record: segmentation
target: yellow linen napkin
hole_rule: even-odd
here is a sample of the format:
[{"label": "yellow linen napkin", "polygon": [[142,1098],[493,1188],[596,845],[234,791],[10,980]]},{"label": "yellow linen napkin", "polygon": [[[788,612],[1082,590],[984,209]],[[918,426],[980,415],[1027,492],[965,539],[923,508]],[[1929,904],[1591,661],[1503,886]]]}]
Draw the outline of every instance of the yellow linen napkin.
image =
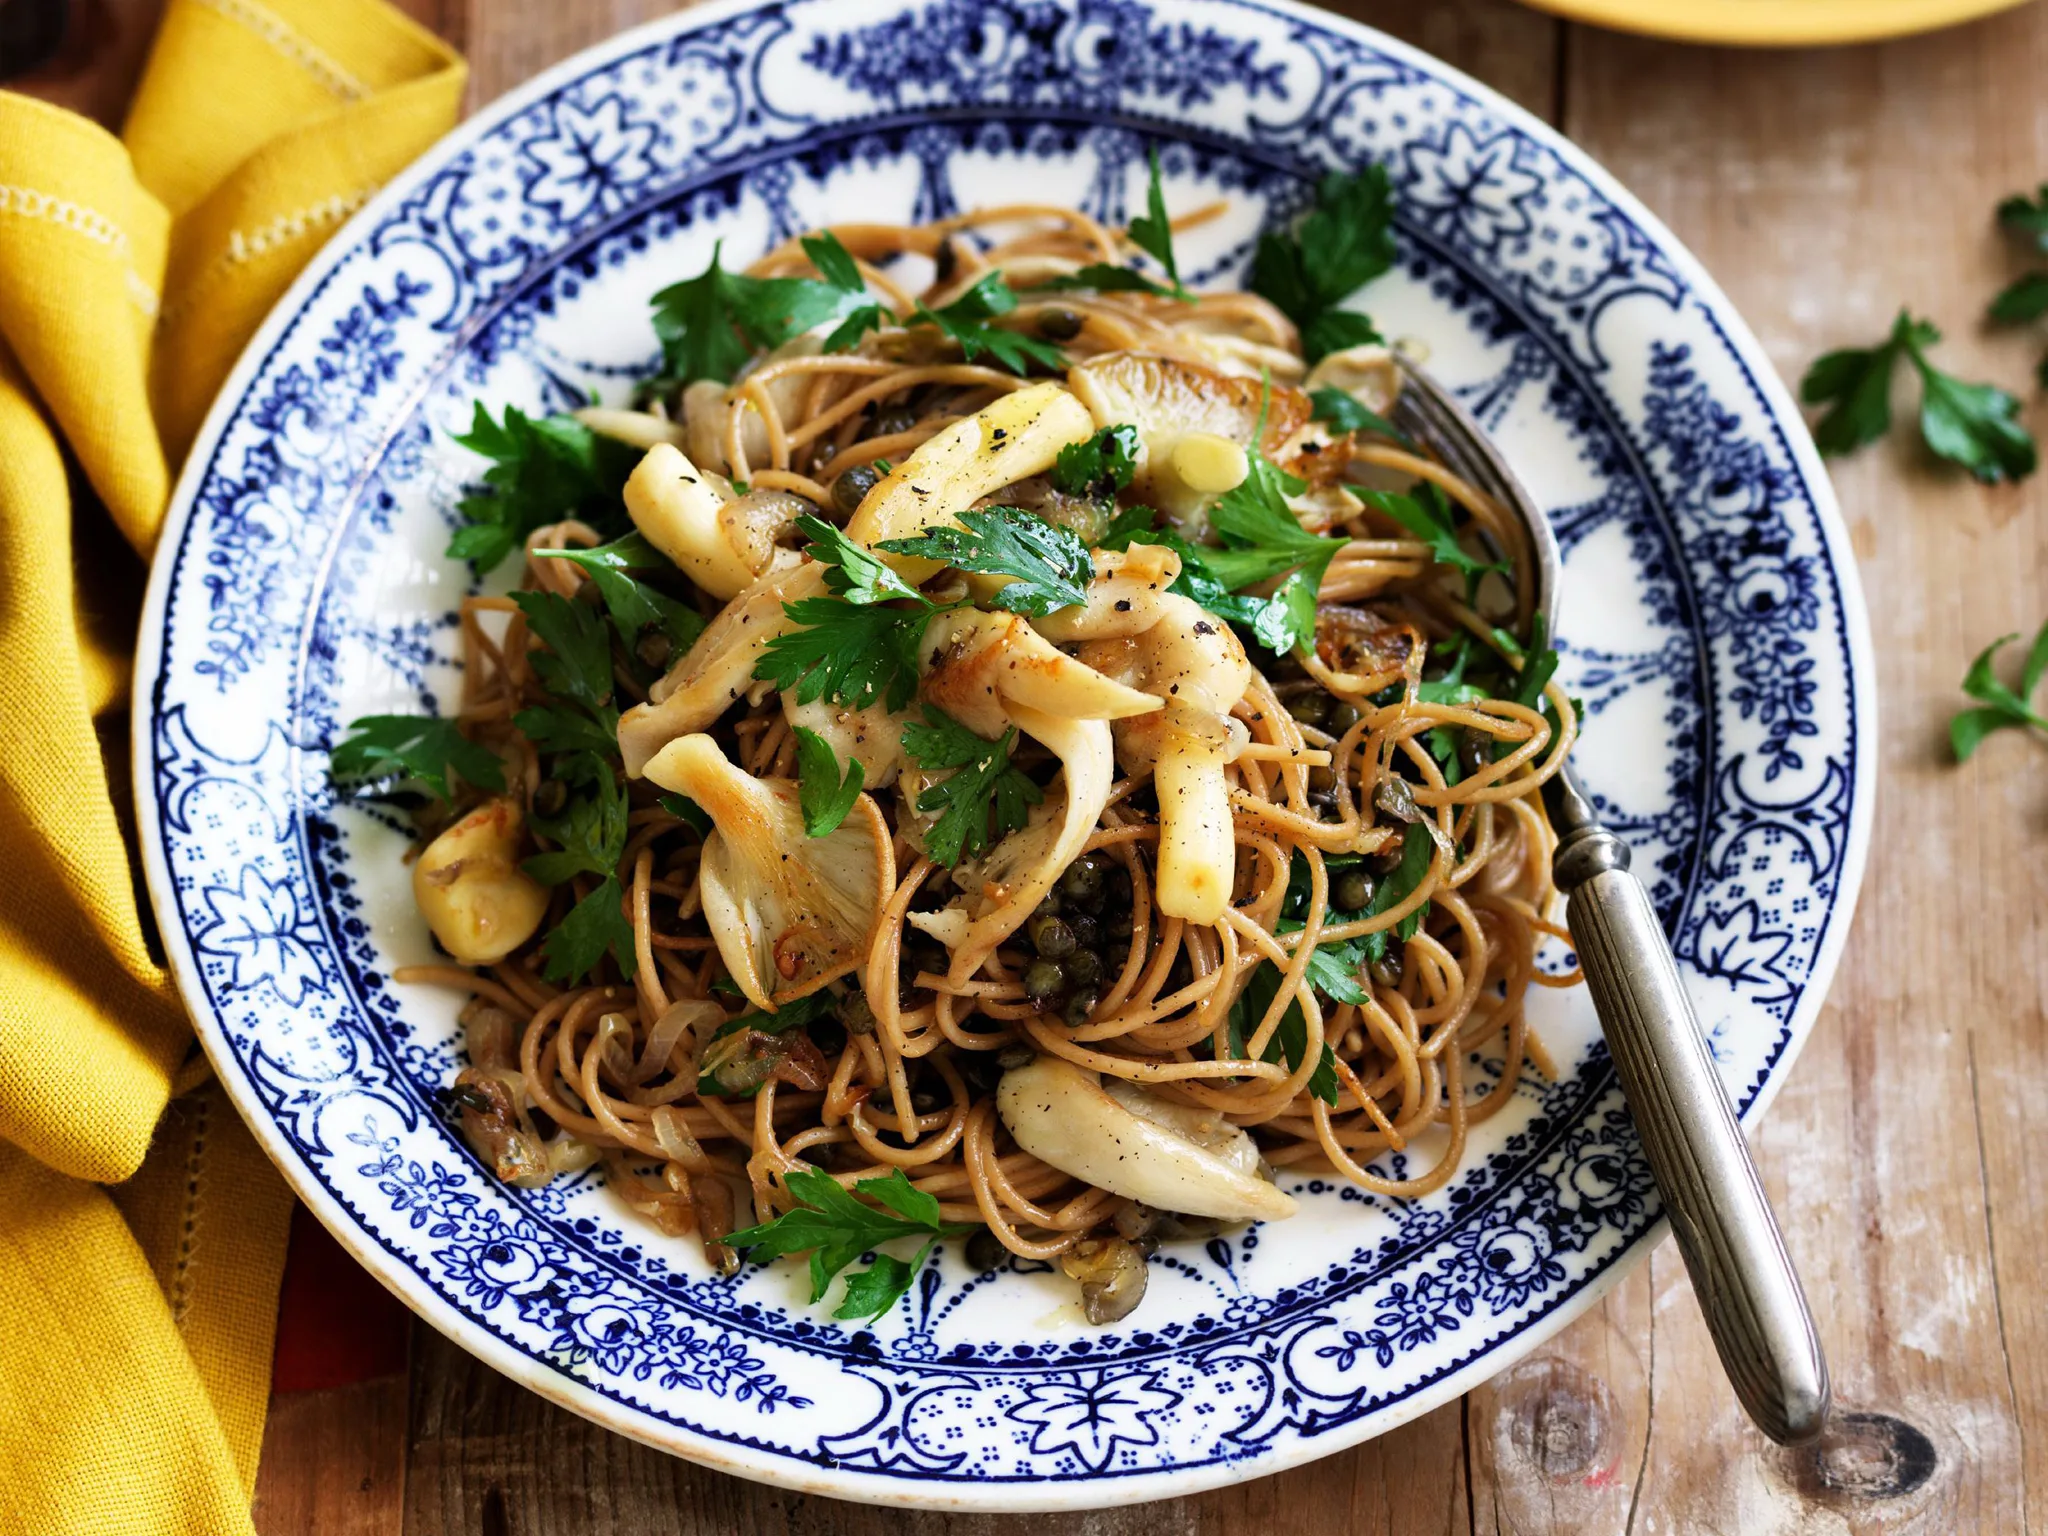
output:
[{"label": "yellow linen napkin", "polygon": [[148,924],[131,844],[127,695],[138,600],[174,470],[239,349],[298,269],[348,214],[456,120],[466,74],[458,56],[380,0],[170,0],[123,137],[27,97],[0,91],[0,851],[0,1411],[0,1532],[246,1533],[265,1409],[289,1196],[216,1086],[179,1095],[192,1037]]}]

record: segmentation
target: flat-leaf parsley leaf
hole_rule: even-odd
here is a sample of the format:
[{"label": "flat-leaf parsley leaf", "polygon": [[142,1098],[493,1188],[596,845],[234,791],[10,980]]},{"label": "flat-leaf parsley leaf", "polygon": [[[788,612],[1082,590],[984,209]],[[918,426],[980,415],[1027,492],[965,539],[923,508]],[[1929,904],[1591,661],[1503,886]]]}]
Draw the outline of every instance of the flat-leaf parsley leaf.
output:
[{"label": "flat-leaf parsley leaf", "polygon": [[782,1174],[783,1189],[799,1203],[768,1222],[732,1233],[725,1240],[759,1265],[808,1250],[814,1303],[823,1299],[833,1279],[861,1256],[898,1237],[926,1238],[912,1262],[878,1252],[871,1267],[849,1276],[844,1298],[833,1315],[841,1319],[871,1321],[885,1313],[905,1294],[939,1238],[972,1230],[971,1225],[944,1223],[938,1199],[915,1188],[899,1168],[885,1178],[860,1179],[850,1192],[824,1171],[799,1167]]},{"label": "flat-leaf parsley leaf", "polygon": [[2034,470],[2038,458],[2034,441],[2017,419],[2018,400],[1995,386],[1960,381],[1938,369],[1928,359],[1925,350],[1941,339],[1938,328],[1901,310],[1887,339],[1874,348],[1837,350],[1816,360],[1801,383],[1804,403],[1829,407],[1814,428],[1815,443],[1825,455],[1845,454],[1882,436],[1891,426],[1890,385],[1896,363],[1903,356],[1918,374],[1923,388],[1919,424],[1922,437],[1930,451],[1963,467],[1984,484],[2023,478]]},{"label": "flat-leaf parsley leaf", "polygon": [[349,734],[332,748],[329,761],[330,777],[343,782],[359,782],[388,777],[410,777],[444,801],[451,798],[451,772],[479,789],[498,791],[504,788],[502,765],[496,754],[463,736],[455,720],[415,715],[387,714],[360,717],[349,724]]},{"label": "flat-leaf parsley leaf", "polygon": [[979,856],[993,840],[1026,824],[1028,807],[1044,799],[1040,788],[1010,763],[1010,752],[1018,733],[1012,725],[998,742],[986,740],[928,704],[923,710],[924,723],[907,725],[903,733],[904,750],[926,770],[956,770],[924,791],[916,804],[920,813],[941,813],[924,838],[927,853],[937,863],[951,867],[964,857]]},{"label": "flat-leaf parsley leaf", "polygon": [[1057,608],[1085,604],[1093,567],[1087,545],[1070,530],[1021,508],[1001,506],[964,511],[958,515],[959,526],[937,525],[914,537],[886,540],[876,547],[888,552],[936,560],[964,572],[1018,577],[989,599],[995,607],[1032,616],[1044,616]]},{"label": "flat-leaf parsley leaf", "polygon": [[842,780],[837,757],[828,741],[819,733],[799,725],[795,729],[799,776],[799,803],[808,837],[824,837],[839,827],[859,797],[863,784],[864,770],[858,759],[850,760]]},{"label": "flat-leaf parsley leaf", "polygon": [[1385,167],[1375,164],[1356,174],[1330,173],[1318,186],[1316,205],[1293,234],[1269,231],[1260,236],[1253,262],[1250,287],[1280,308],[1299,327],[1305,357],[1311,364],[1332,352],[1382,339],[1368,316],[1339,307],[1346,298],[1390,268],[1396,255],[1392,223],[1392,191]]},{"label": "flat-leaf parsley leaf", "polygon": [[1999,680],[1993,668],[1998,651],[2020,637],[2011,633],[1995,641],[1975,658],[1961,685],[1967,695],[1979,701],[1981,707],[1960,711],[1952,719],[1949,727],[1951,747],[1958,762],[1966,761],[1985,737],[1993,731],[2006,728],[2029,728],[2048,731],[2048,720],[2032,708],[2030,702],[2044,675],[2048,675],[2048,623],[2044,623],[2033,639],[2023,664],[2017,691]]}]

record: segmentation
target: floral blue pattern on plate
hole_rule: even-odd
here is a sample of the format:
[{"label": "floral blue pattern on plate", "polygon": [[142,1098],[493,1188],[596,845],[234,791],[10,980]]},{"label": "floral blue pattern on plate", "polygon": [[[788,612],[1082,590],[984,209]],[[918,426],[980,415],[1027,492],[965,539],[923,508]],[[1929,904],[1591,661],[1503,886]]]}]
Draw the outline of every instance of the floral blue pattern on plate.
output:
[{"label": "floral blue pattern on plate", "polygon": [[1113,1330],[1090,1330],[1044,1265],[973,1274],[955,1244],[873,1329],[831,1321],[789,1265],[717,1280],[693,1250],[642,1225],[587,1174],[529,1193],[493,1182],[449,1128],[441,1090],[456,1066],[455,997],[388,978],[432,951],[408,896],[402,830],[330,794],[324,758],[340,723],[373,710],[434,710],[455,696],[456,607],[470,576],[443,555],[454,500],[479,464],[446,438],[477,398],[535,408],[624,393],[653,358],[644,300],[725,242],[729,261],[831,219],[923,219],[1018,199],[1074,205],[1119,224],[1142,193],[1145,149],[1159,147],[1174,207],[1227,197],[1232,212],[1181,240],[1197,282],[1234,282],[1261,221],[1293,212],[1323,169],[1381,161],[1399,189],[1402,262],[1365,297],[1389,333],[1418,337],[1554,517],[1565,553],[1563,675],[1591,712],[1579,763],[1609,822],[1632,838],[1737,1104],[1758,1114],[1811,1026],[1848,921],[1868,832],[1874,758],[1866,623],[1837,513],[1797,415],[1729,305],[1670,236],[1571,146],[1483,88],[1404,46],[1305,8],[1219,0],[792,0],[692,10],[568,62],[464,126],[336,236],[249,348],[191,457],[157,561],[138,665],[136,748],[149,883],[179,978],[222,1079],[292,1183],[357,1256],[436,1325],[512,1377],[618,1430],[736,1473],[847,1497],[958,1508],[1085,1507],[1183,1493],[1322,1456],[1417,1415],[1520,1357],[1592,1302],[1660,1233],[1656,1196],[1582,991],[1538,992],[1531,1005],[1561,1076],[1517,1085],[1439,1194],[1405,1205],[1309,1179],[1301,1218],[1161,1251],[1145,1306]]}]

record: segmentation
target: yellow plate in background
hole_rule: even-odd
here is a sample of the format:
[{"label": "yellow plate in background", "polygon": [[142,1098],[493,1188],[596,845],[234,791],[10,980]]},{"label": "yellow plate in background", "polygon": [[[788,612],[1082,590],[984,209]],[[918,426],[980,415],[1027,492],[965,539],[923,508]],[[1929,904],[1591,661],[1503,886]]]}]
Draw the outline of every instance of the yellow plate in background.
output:
[{"label": "yellow plate in background", "polygon": [[1790,46],[1856,42],[1903,35],[1952,25],[2013,7],[2021,0],[1524,0],[1528,4],[1562,16],[1615,29],[1691,41],[1756,46]]}]

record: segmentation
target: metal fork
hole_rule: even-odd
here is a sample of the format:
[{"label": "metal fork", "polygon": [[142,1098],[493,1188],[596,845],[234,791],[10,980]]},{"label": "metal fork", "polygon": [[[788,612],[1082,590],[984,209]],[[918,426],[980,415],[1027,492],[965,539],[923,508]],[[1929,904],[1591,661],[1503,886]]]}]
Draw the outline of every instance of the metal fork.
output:
[{"label": "metal fork", "polygon": [[[1631,873],[1628,843],[1603,825],[1568,765],[1548,782],[1543,796],[1559,840],[1554,861],[1554,881],[1567,898],[1567,919],[1590,992],[1673,1230],[1719,1356],[1744,1409],[1764,1433],[1781,1444],[1801,1444],[1821,1434],[1832,1397],[1827,1366],[1803,1291],[1681,981],[1670,945],[1642,883]],[[1536,571],[1534,607],[1554,627],[1559,571],[1559,549],[1549,523],[1469,413],[1422,369],[1401,359],[1404,386],[1391,413],[1393,422],[1429,448],[1450,469],[1512,511],[1528,547],[1506,552]]]}]

